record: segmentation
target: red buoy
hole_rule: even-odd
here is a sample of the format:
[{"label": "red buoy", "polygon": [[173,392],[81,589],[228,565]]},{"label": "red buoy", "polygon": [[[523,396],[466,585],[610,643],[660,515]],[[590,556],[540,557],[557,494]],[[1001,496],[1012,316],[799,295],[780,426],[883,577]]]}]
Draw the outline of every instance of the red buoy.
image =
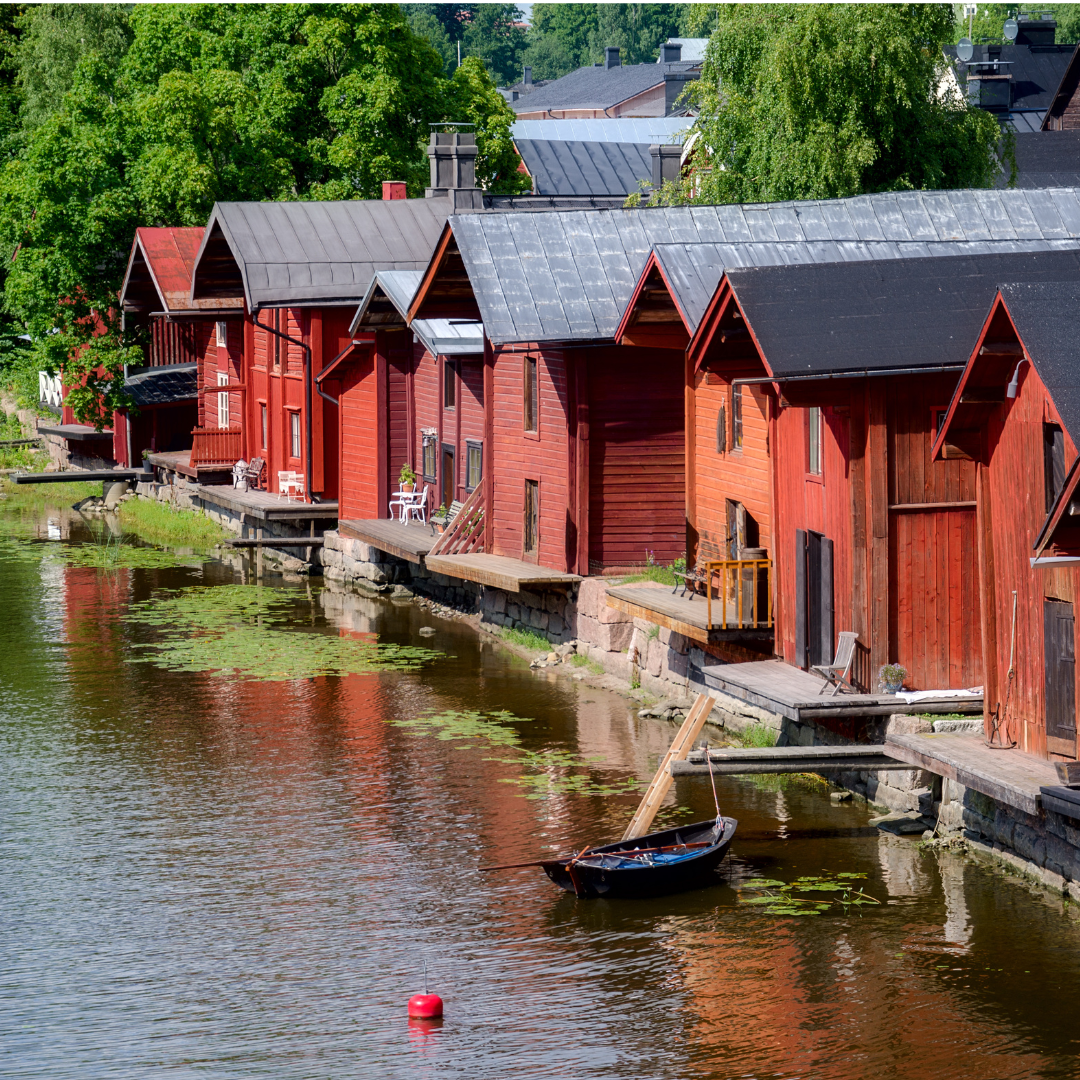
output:
[{"label": "red buoy", "polygon": [[443,1003],[441,998],[435,994],[428,993],[426,959],[424,965],[424,993],[413,995],[408,1002],[408,1015],[410,1019],[419,1019],[426,1020],[441,1018],[443,1014]]},{"label": "red buoy", "polygon": [[415,994],[408,1000],[408,1017],[415,1019],[434,1019],[443,1017],[443,1001],[437,994]]}]

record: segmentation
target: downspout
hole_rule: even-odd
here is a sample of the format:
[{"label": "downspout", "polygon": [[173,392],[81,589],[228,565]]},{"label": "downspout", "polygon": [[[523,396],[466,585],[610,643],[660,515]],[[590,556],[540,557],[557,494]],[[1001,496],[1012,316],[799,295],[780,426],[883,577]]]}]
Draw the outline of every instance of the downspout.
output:
[{"label": "downspout", "polygon": [[294,338],[287,334],[259,321],[260,308],[256,308],[251,315],[253,323],[268,332],[291,343],[299,345],[304,350],[305,364],[305,448],[307,468],[306,485],[308,495],[313,503],[318,501],[311,489],[311,480],[314,474],[313,461],[313,428],[311,387],[313,378],[312,371],[312,356],[310,346],[302,340]]},{"label": "downspout", "polygon": [[[324,367],[324,371],[334,366],[359,344],[366,344],[366,342],[352,341]],[[335,406],[339,406],[340,403],[338,398],[334,398],[324,391],[319,383],[319,378],[315,378],[315,391],[326,401]]]}]

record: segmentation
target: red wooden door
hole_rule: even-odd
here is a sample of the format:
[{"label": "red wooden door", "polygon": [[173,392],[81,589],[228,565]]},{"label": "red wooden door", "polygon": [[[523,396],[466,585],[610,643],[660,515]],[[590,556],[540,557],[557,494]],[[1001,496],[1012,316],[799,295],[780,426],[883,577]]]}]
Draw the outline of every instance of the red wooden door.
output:
[{"label": "red wooden door", "polygon": [[644,565],[651,555],[658,563],[669,563],[684,554],[686,548],[684,404],[683,367],[659,351],[626,349],[597,351],[589,356],[589,570]]}]

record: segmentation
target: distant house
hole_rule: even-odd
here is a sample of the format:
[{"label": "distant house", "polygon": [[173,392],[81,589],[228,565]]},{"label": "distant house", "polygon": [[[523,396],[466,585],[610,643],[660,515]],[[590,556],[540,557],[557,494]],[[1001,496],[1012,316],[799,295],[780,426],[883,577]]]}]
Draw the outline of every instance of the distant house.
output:
[{"label": "distant house", "polygon": [[603,64],[580,68],[564,77],[530,88],[509,103],[519,119],[552,119],[642,117],[663,117],[671,115],[687,83],[699,78],[700,64],[677,59],[677,47],[669,50],[670,59],[658,64],[621,65],[619,47],[607,47]]},{"label": "distant house", "polygon": [[534,194],[557,196],[611,196],[620,199],[640,191],[642,182],[649,184],[654,173],[649,143],[590,142],[564,140],[516,139],[515,144],[526,172],[532,178]]},{"label": "distant house", "polygon": [[125,409],[114,416],[114,456],[118,462],[137,467],[144,451],[172,452],[191,449],[194,430],[206,426],[229,425],[228,416],[240,408],[240,397],[235,391],[203,393],[205,387],[218,385],[220,372],[232,371],[231,382],[238,381],[238,352],[230,356],[222,341],[228,337],[227,323],[238,327],[243,313],[238,297],[220,298],[197,307],[190,299],[191,276],[204,229],[198,228],[138,228],[119,295],[126,332],[141,326],[146,338],[144,366],[127,368],[125,386],[138,410],[132,417]]},{"label": "distant house", "polygon": [[660,48],[657,63],[669,62],[673,59],[699,64],[703,63],[710,38],[669,38]]},{"label": "distant house", "polygon": [[1074,44],[1056,43],[1056,22],[1049,18],[1021,13],[1018,17],[1019,32],[1014,43],[975,45],[973,58],[967,64],[959,60],[955,46],[945,51],[952,62],[956,85],[970,104],[994,113],[1002,123],[1011,126],[1019,133],[1042,130],[1047,111],[1051,108],[1075,50]]},{"label": "distant house", "polygon": [[977,491],[980,630],[986,659],[984,679],[988,734],[1038,756],[1077,758],[1075,657],[1077,652],[1075,606],[1080,600],[1080,529],[1077,525],[1080,433],[1080,371],[1076,363],[1076,343],[1080,336],[1080,283],[1070,280],[1001,284],[971,353],[933,447],[937,458],[962,455],[970,459],[981,472]]},{"label": "distant house", "polygon": [[1042,131],[1064,131],[1080,129],[1080,97],[1077,97],[1077,89],[1080,84],[1080,44],[1074,50],[1062,75],[1042,122]]}]

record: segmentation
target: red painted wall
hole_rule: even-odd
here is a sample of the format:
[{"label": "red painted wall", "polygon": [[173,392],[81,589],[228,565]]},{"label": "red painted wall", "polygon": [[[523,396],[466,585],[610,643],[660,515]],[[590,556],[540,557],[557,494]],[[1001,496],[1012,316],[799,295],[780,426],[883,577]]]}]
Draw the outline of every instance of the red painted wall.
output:
[{"label": "red painted wall", "polygon": [[377,443],[377,425],[374,421],[377,407],[374,353],[370,348],[357,350],[357,358],[346,366],[339,399],[341,423],[341,473],[339,515],[340,519],[372,519],[386,516],[386,507],[379,505],[377,475],[378,448]]}]

